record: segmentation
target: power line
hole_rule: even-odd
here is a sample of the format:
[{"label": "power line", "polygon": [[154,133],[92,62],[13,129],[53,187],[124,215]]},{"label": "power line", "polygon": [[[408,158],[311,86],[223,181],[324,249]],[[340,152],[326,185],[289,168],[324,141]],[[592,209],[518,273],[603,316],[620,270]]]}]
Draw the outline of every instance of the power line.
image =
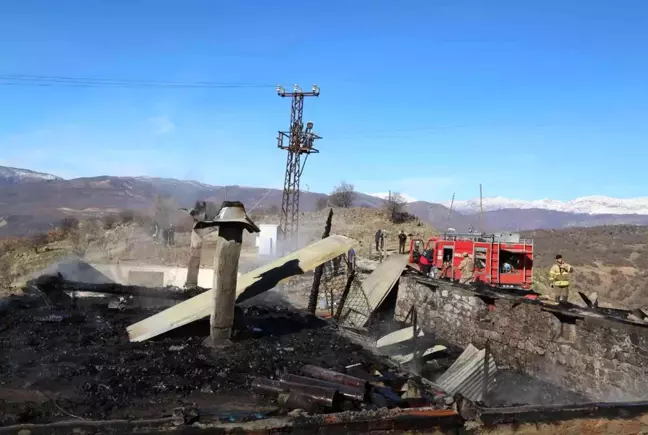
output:
[{"label": "power line", "polygon": [[264,84],[227,83],[207,81],[185,82],[171,81],[137,80],[80,77],[64,76],[26,75],[18,74],[0,74],[0,85],[9,86],[55,86],[78,87],[102,87],[107,88],[114,87],[137,88],[274,88],[276,85]]}]

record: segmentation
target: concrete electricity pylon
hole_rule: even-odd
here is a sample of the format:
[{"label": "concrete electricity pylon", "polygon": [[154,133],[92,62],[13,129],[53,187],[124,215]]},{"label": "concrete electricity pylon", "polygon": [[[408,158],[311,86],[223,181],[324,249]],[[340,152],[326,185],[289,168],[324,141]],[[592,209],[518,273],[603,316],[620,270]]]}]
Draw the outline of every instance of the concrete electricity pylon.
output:
[{"label": "concrete electricity pylon", "polygon": [[[291,97],[291,115],[289,131],[279,131],[278,138],[278,148],[288,151],[287,156],[280,221],[280,235],[282,239],[281,250],[285,253],[298,248],[299,210],[300,180],[308,155],[320,152],[313,147],[314,140],[322,138],[313,132],[313,123],[309,121],[304,129],[303,122],[303,107],[304,97],[319,96],[321,90],[314,84],[310,92],[304,92],[299,86],[294,85],[293,92],[286,92],[283,87],[277,85],[277,94],[282,97]],[[284,144],[284,138],[288,138],[288,145]],[[306,155],[302,162],[301,155]]]}]

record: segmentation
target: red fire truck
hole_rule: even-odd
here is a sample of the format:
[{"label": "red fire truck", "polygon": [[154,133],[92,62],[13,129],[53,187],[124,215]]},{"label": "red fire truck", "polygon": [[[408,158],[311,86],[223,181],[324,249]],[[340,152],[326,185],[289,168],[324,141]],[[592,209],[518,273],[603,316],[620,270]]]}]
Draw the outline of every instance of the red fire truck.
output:
[{"label": "red fire truck", "polygon": [[475,277],[474,281],[498,287],[529,289],[532,283],[533,269],[533,239],[521,239],[519,234],[515,233],[486,234],[460,233],[447,233],[430,238],[424,248],[422,239],[412,239],[410,243],[410,257],[409,261],[414,268],[420,270],[420,258],[425,251],[432,260],[432,266],[436,271],[435,278],[444,279],[458,280],[461,274],[457,267],[463,258],[464,253],[468,253],[475,262]]}]

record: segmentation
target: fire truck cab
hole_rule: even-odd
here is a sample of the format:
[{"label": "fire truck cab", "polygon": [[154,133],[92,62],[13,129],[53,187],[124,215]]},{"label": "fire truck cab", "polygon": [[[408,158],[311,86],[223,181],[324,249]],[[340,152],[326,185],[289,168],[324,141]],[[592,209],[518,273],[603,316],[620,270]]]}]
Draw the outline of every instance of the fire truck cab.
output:
[{"label": "fire truck cab", "polygon": [[463,233],[447,233],[429,238],[423,250],[423,239],[412,239],[410,243],[410,255],[409,262],[416,268],[420,270],[420,258],[426,251],[431,259],[431,265],[436,270],[435,278],[444,279],[458,280],[460,276],[459,265],[463,258],[464,253],[468,253],[474,261],[475,265],[474,281],[498,287],[529,289],[532,283],[533,271],[533,239],[521,239],[519,234],[515,233],[485,234]]}]

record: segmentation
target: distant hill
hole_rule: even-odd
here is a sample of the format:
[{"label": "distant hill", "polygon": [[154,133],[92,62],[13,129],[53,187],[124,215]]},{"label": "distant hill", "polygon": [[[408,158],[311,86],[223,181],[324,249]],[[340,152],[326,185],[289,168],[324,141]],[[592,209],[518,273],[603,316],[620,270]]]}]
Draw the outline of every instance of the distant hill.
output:
[{"label": "distant hill", "polygon": [[31,182],[37,182],[59,180],[63,180],[60,177],[50,174],[33,171],[32,170],[9,167],[0,166],[0,187],[12,184]]},{"label": "distant hill", "polygon": [[454,208],[463,213],[478,213],[482,207],[484,211],[490,211],[508,209],[536,209],[590,215],[630,215],[635,214],[648,215],[648,197],[624,198],[616,198],[600,195],[577,198],[567,201],[562,201],[553,199],[531,200],[520,200],[501,197],[485,197],[480,203],[479,199],[464,201],[454,201]]},{"label": "distant hill", "polygon": [[[54,175],[27,170],[0,166],[0,237],[20,235],[46,230],[67,216],[81,217],[114,212],[126,209],[150,211],[157,195],[172,196],[180,207],[191,207],[199,198],[219,203],[226,199],[242,201],[248,209],[259,211],[281,206],[282,195],[281,190],[242,186],[216,186],[189,180],[149,177],[124,177],[102,176],[65,180]],[[483,231],[511,231],[535,229],[547,229],[601,225],[638,224],[643,225],[648,224],[648,215],[632,214],[589,214],[530,208],[502,208],[483,212]],[[459,231],[467,231],[470,226],[481,229],[479,213],[474,213],[470,207],[463,206],[464,211],[451,211],[445,205],[415,200],[406,204],[406,210],[441,231],[453,228]],[[300,196],[301,211],[315,211],[319,199],[326,198],[327,194],[301,191]],[[384,200],[379,197],[357,192],[354,207],[378,208],[384,206]]]}]

